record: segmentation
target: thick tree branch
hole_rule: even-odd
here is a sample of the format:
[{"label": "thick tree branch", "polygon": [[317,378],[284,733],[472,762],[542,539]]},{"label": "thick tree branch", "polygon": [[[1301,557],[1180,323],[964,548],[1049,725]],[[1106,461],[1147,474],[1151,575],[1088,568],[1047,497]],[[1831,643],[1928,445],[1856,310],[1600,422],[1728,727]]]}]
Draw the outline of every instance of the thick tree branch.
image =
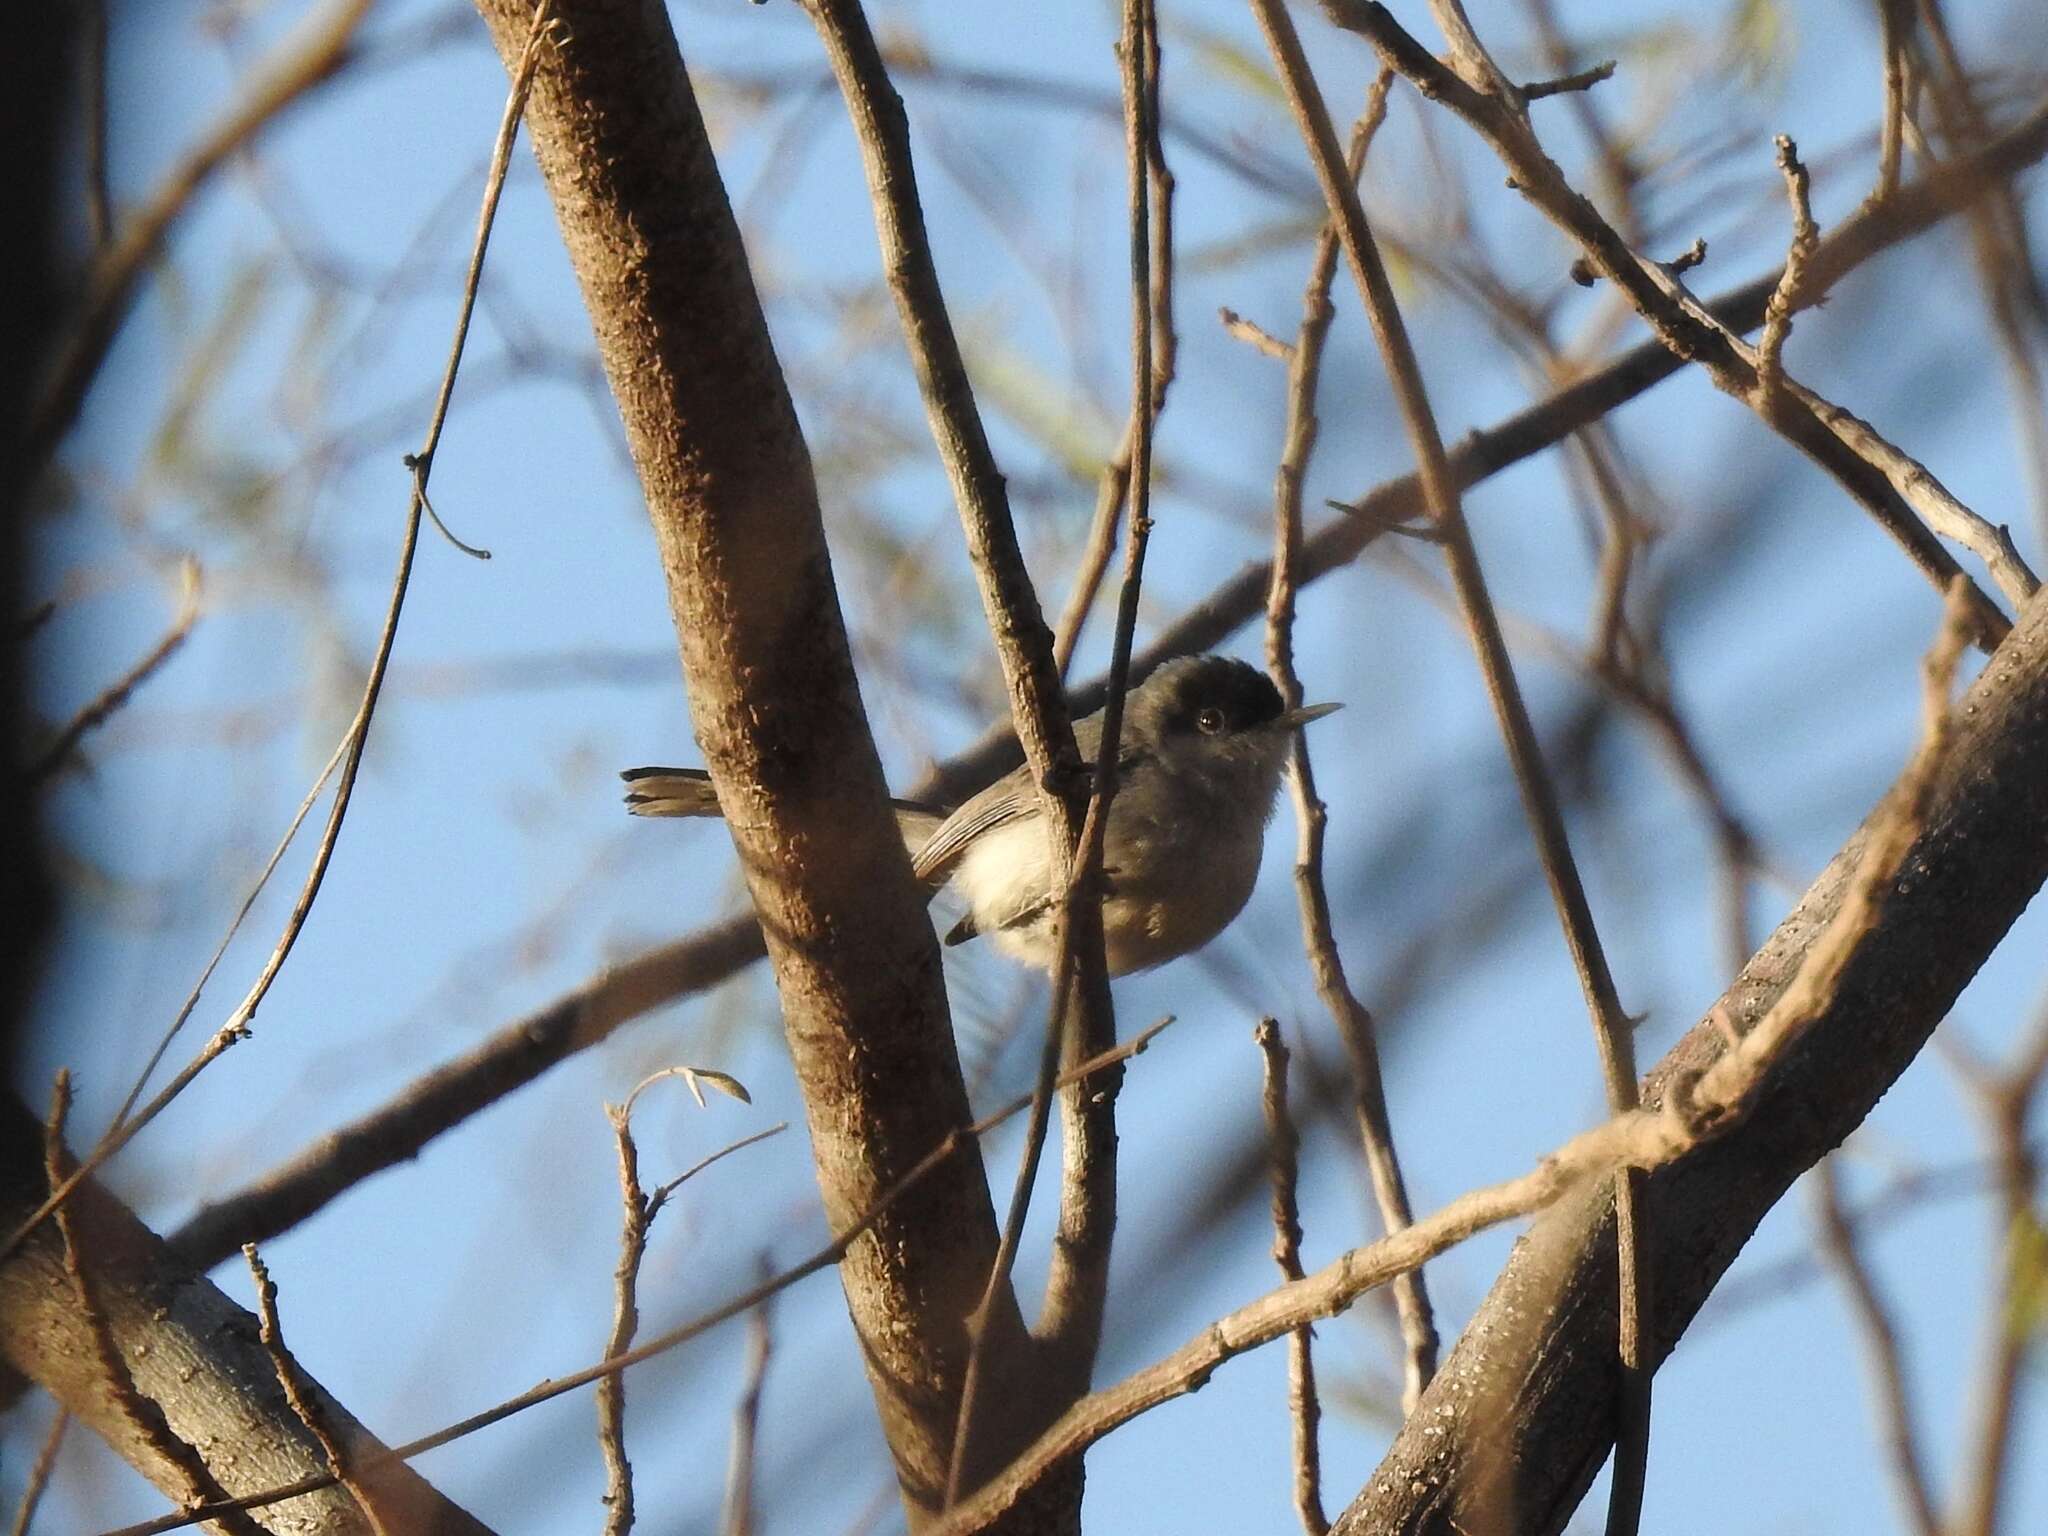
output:
[{"label": "thick tree branch", "polygon": [[[1932,790],[1923,829],[1907,851],[1876,922],[1848,957],[1829,1002],[1763,1081],[1753,1109],[1736,1128],[1647,1176],[1644,1195],[1651,1218],[1652,1360],[1668,1353],[1763,1216],[1803,1172],[1848,1135],[1919,1051],[1962,988],[2048,876],[2048,598],[2037,596],[1953,715],[1953,738]],[[1604,1190],[1573,1195],[1535,1223],[1392,1450],[1335,1528],[1342,1535],[1494,1530],[1487,1512],[1511,1509],[1516,1533],[1560,1532],[1612,1445],[1617,1377],[1609,1345],[1616,1320],[1612,1200]],[[1727,1049],[1723,1021],[1754,1022],[1786,991],[1844,899],[1866,839],[1851,839],[1708,1016],[1676,1046],[1646,1081],[1644,1101],[1655,1106],[1711,1068]]]},{"label": "thick tree branch", "polygon": [[[844,98],[860,150],[885,266],[933,437],[954,492],[972,565],[1010,698],[1013,725],[1040,789],[1053,891],[1062,893],[1051,1010],[1039,1082],[1045,1096],[1068,1041],[1107,1044],[1115,1035],[1093,876],[1101,862],[1101,810],[1112,792],[1118,689],[1113,687],[1093,810],[1088,808],[1058,663],[1015,529],[1003,477],[986,436],[925,232],[905,111],[859,0],[805,0]],[[981,1381],[1005,1363],[1004,1331],[1016,1306],[1009,1278],[1046,1135],[1047,1102],[1034,1108],[1015,1190],[970,1328],[972,1335],[940,1505],[999,1465],[1081,1386],[1060,1379],[1062,1372],[1029,1373],[993,1415],[979,1410]],[[1098,1283],[1074,1289],[1089,1303],[1059,1343],[1078,1338],[1082,1385],[1092,1361],[1106,1282],[1108,1231],[1114,1209],[1097,1183],[1092,1222]],[[1114,1181],[1114,1123],[1105,1112],[1086,1117],[1068,1146],[1069,1162],[1095,1166]],[[1079,1472],[1076,1468],[1043,1495],[1078,1520]],[[1134,459],[1133,480],[1145,469],[1141,441]]]},{"label": "thick tree branch", "polygon": [[[79,1260],[90,1277],[94,1307],[135,1391],[159,1411],[165,1435],[152,1435],[111,1390],[89,1318],[66,1271],[66,1241],[55,1223],[43,1223],[0,1266],[0,1358],[50,1392],[57,1402],[175,1500],[187,1498],[191,1475],[164,1448],[168,1440],[201,1450],[211,1476],[231,1495],[245,1495],[329,1471],[326,1452],[296,1413],[278,1382],[256,1319],[166,1252],[161,1240],[90,1179],[64,1206]],[[357,1481],[401,1529],[438,1536],[488,1536],[484,1526],[436,1492],[409,1467],[385,1459],[358,1474]],[[10,1228],[41,1203],[47,1191],[40,1126],[28,1109],[10,1096],[0,1103],[0,1216]],[[323,1536],[374,1536],[352,1495],[337,1486],[267,1511],[256,1521],[261,1528]],[[355,1468],[378,1457],[383,1449],[344,1409],[307,1381],[303,1391]]]},{"label": "thick tree branch", "polygon": [[[1942,711],[1905,773],[1721,1000],[1650,1076],[1641,1107],[1573,1137],[1521,1176],[1468,1192],[1413,1224],[1219,1318],[1180,1349],[1075,1405],[1012,1468],[950,1517],[934,1536],[965,1536],[1028,1484],[1032,1468],[1069,1456],[1150,1408],[1202,1387],[1223,1362],[1349,1307],[1361,1296],[1493,1224],[1545,1210],[1371,1481],[1333,1530],[1340,1536],[1426,1531],[1447,1536],[1519,1536],[1560,1531],[1612,1445],[1619,1380],[1612,1342],[1617,1323],[1612,1171],[1640,1168],[1659,1240],[1646,1251],[1658,1274],[1651,1362],[1665,1354],[1771,1202],[1866,1113],[2048,874],[2048,596],[2031,603],[2013,640],[1953,710]],[[1964,610],[1953,599],[1938,656],[1951,669],[1965,636]]]},{"label": "thick tree branch", "polygon": [[[694,725],[764,933],[806,1111],[824,1208],[834,1229],[848,1225],[926,1149],[969,1118],[934,941],[894,820],[858,693],[822,528],[813,473],[700,111],[663,5],[559,4],[553,46],[536,77],[527,120],[650,510],[670,592]],[[908,1192],[840,1262],[841,1277],[914,1526],[942,1483],[967,1342],[966,1321],[994,1254],[994,1216],[977,1150],[968,1150]],[[502,57],[516,59],[533,15],[526,0],[478,0]],[[1021,1337],[1013,1300],[998,1323]]]}]

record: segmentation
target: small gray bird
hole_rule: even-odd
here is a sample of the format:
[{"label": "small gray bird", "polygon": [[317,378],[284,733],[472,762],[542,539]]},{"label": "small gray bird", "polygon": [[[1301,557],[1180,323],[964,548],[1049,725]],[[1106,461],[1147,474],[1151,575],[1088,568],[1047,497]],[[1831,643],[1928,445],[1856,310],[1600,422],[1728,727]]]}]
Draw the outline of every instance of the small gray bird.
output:
[{"label": "small gray bird", "polygon": [[[1292,730],[1339,708],[1334,702],[1289,710],[1266,675],[1234,657],[1205,655],[1169,660],[1129,693],[1119,741],[1119,785],[1105,826],[1103,920],[1108,971],[1114,977],[1154,967],[1206,944],[1239,913],[1252,892]],[[950,883],[968,910],[945,937],[949,946],[986,934],[1005,954],[1044,970],[1055,962],[1054,907],[1039,796],[1027,765],[1018,767],[952,811],[901,800],[894,802],[916,875],[934,891]],[[717,801],[702,770],[649,767],[625,771],[627,805],[635,815],[719,816]],[[1103,726],[1100,711],[1073,726],[1080,753],[1091,764],[1099,751]]]}]

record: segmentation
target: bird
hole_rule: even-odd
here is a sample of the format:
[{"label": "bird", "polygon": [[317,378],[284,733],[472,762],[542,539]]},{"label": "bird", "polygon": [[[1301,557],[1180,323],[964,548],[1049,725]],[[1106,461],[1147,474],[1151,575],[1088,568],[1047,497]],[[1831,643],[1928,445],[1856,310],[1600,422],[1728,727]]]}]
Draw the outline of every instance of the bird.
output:
[{"label": "bird", "polygon": [[[1335,702],[1289,708],[1266,673],[1235,657],[1205,653],[1166,661],[1128,692],[1118,746],[1118,783],[1104,831],[1102,915],[1108,973],[1115,978],[1158,966],[1207,944],[1239,914],[1252,894],[1293,731],[1340,708]],[[1002,776],[953,810],[903,799],[892,802],[916,875],[932,893],[950,885],[967,910],[944,938],[949,947],[985,936],[1002,954],[1047,972],[1056,964],[1056,907],[1040,795],[1027,764]],[[628,810],[643,817],[718,817],[721,811],[703,770],[644,766],[623,772]],[[1099,753],[1104,721],[1100,711],[1074,723],[1077,747],[1090,763]]]}]

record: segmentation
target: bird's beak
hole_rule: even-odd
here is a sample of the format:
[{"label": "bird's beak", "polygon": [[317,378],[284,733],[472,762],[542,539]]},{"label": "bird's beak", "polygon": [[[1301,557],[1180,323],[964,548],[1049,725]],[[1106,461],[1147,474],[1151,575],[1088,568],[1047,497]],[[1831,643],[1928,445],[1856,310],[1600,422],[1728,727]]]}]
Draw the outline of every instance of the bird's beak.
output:
[{"label": "bird's beak", "polygon": [[1279,730],[1293,730],[1332,713],[1343,706],[1337,702],[1313,704],[1282,712],[1272,723],[1273,728]]}]

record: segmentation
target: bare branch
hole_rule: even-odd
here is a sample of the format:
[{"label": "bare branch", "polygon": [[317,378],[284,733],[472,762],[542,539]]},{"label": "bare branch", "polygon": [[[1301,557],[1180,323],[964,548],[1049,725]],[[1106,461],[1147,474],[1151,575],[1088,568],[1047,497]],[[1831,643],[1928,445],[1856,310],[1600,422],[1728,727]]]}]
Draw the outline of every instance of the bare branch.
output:
[{"label": "bare branch", "polygon": [[1763,330],[1757,348],[1757,386],[1768,393],[1782,389],[1784,382],[1782,354],[1804,269],[1820,237],[1811,212],[1809,175],[1789,135],[1776,136],[1777,164],[1784,179],[1793,216],[1793,234],[1786,261],[1777,286],[1767,306]]},{"label": "bare branch", "polygon": [[1901,172],[1903,131],[1906,115],[1907,81],[1907,57],[1915,20],[1914,0],[1877,0],[1884,63],[1883,70],[1884,97],[1877,184],[1870,195],[1874,200],[1889,197],[1898,190]]},{"label": "bare branch", "polygon": [[[1287,1110],[1288,1053],[1275,1020],[1265,1018],[1255,1028],[1254,1037],[1263,1059],[1262,1106],[1268,1140],[1272,1219],[1274,1227],[1273,1257],[1285,1281],[1298,1281],[1305,1277],[1300,1258],[1301,1231],[1297,1196],[1299,1137]],[[1320,1417],[1312,1357],[1312,1329],[1304,1324],[1289,1334],[1289,1395],[1294,1434],[1294,1495],[1297,1512],[1307,1536],[1326,1536],[1329,1527],[1322,1503],[1318,1428]]]},{"label": "bare branch", "polygon": [[[1093,964],[1097,880],[1110,803],[1116,791],[1124,695],[1129,682],[1141,584],[1152,525],[1153,443],[1178,347],[1172,304],[1175,257],[1173,215],[1174,179],[1166,161],[1162,133],[1160,40],[1156,0],[1125,0],[1120,56],[1125,112],[1131,377],[1126,440],[1130,447],[1124,565],[1111,639],[1111,657],[1095,788],[1060,923],[1075,945],[1087,945],[1073,974],[1076,996],[1058,1064],[1063,1066],[1112,1047],[1116,1030],[1106,980]],[[1035,1339],[1043,1349],[1060,1407],[1085,1392],[1091,1380],[1108,1300],[1111,1246],[1117,1213],[1115,1102],[1122,1075],[1119,1071],[1068,1086],[1061,1097],[1063,1150],[1060,1208]]]},{"label": "bare branch", "polygon": [[331,1473],[356,1504],[372,1536],[391,1536],[372,1501],[370,1491],[350,1473],[342,1440],[331,1427],[311,1381],[284,1343],[276,1302],[276,1288],[255,1244],[245,1244],[243,1251],[255,1286],[260,1324],[260,1340],[271,1361],[278,1383],[295,1416],[318,1443]]},{"label": "bare branch", "polygon": [[1912,1420],[1912,1404],[1897,1327],[1862,1254],[1856,1229],[1842,1206],[1835,1158],[1822,1159],[1810,1176],[1813,1185],[1817,1232],[1824,1255],[1840,1276],[1864,1340],[1883,1446],[1902,1511],[1915,1536],[1942,1536],[1943,1527],[1927,1481],[1924,1458]]},{"label": "bare branch", "polygon": [[1527,102],[1555,95],[1585,91],[1613,77],[1617,67],[1617,61],[1611,59],[1573,73],[1547,80],[1529,83],[1521,87],[1521,94]]},{"label": "bare branch", "polygon": [[[631,1129],[631,1118],[640,1093],[657,1080],[681,1076],[701,1106],[703,1102],[696,1085],[697,1068],[670,1068],[643,1079],[620,1105],[605,1107],[615,1138],[622,1211],[619,1256],[614,1273],[614,1314],[604,1358],[615,1359],[630,1350],[639,1325],[637,1302],[639,1278],[653,1221],[678,1189],[708,1167],[787,1128],[784,1122],[726,1144],[648,1194],[640,1182],[638,1148]],[[635,1521],[633,1474],[624,1439],[625,1392],[622,1372],[600,1378],[595,1396],[599,1443],[607,1473],[605,1536],[627,1536]]]},{"label": "bare branch", "polygon": [[[1151,190],[1150,329],[1153,340],[1151,419],[1155,421],[1163,411],[1177,370],[1178,337],[1174,317],[1173,177],[1163,153],[1164,118],[1158,104],[1158,71],[1155,57],[1148,72],[1152,107],[1145,165]],[[1054,655],[1063,680],[1068,674],[1072,655],[1103,580],[1128,495],[1139,420],[1135,411],[1126,423],[1120,446],[1100,478],[1096,507],[1084,548],[1083,563],[1055,630]]]},{"label": "bare branch", "polygon": [[[98,1284],[81,1251],[79,1224],[66,1204],[54,1207],[56,1232],[62,1248],[63,1264],[106,1396],[116,1412],[146,1447],[148,1462],[166,1469],[178,1481],[177,1496],[189,1505],[222,1500],[227,1496],[199,1451],[172,1427],[161,1406],[138,1388],[99,1291]],[[56,1075],[49,1115],[44,1128],[44,1168],[47,1187],[58,1188],[67,1176],[64,1134],[72,1096],[68,1070],[60,1069]],[[221,1523],[230,1536],[265,1536],[260,1527],[246,1514],[238,1511]]]},{"label": "bare branch", "polygon": [[[188,1473],[167,1459],[160,1438],[146,1435],[112,1391],[86,1308],[79,1306],[71,1265],[83,1267],[105,1335],[110,1336],[138,1397],[156,1405],[173,1437],[188,1446],[232,1451],[207,1461],[208,1472],[233,1496],[311,1475],[332,1479],[320,1447],[287,1402],[259,1339],[257,1321],[205,1279],[167,1256],[160,1240],[94,1181],[86,1180],[62,1209],[74,1237],[68,1252],[57,1221],[37,1227],[0,1266],[0,1359],[47,1390],[58,1404],[177,1502],[190,1498]],[[371,1464],[381,1447],[339,1404],[311,1387],[325,1422],[346,1447],[348,1463],[396,1528],[423,1536],[488,1536],[485,1527],[434,1491],[408,1467]],[[42,1201],[48,1189],[45,1128],[12,1098],[0,1102],[0,1219],[11,1225]],[[332,1536],[373,1536],[353,1498],[337,1488],[309,1494],[276,1513],[276,1527]]]},{"label": "bare branch", "polygon": [[[1376,1201],[1386,1231],[1398,1231],[1413,1219],[1394,1144],[1372,1017],[1351,989],[1336,943],[1322,868],[1327,813],[1317,793],[1305,733],[1297,731],[1290,751],[1289,781],[1297,822],[1296,883],[1304,943],[1320,995],[1343,1040],[1351,1062],[1360,1139]],[[1319,428],[1315,398],[1332,311],[1329,297],[1340,241],[1334,218],[1319,232],[1304,293],[1304,316],[1292,347],[1284,444],[1275,480],[1275,548],[1272,585],[1267,602],[1267,664],[1288,708],[1306,701],[1293,659],[1293,627],[1303,538],[1301,499]],[[1400,1277],[1395,1300],[1406,1350],[1403,1403],[1410,1410],[1434,1372],[1439,1344],[1423,1278],[1418,1271]],[[1383,70],[1371,89],[1346,149],[1344,173],[1354,187],[1371,141],[1384,119],[1393,74]]]},{"label": "bare branch", "polygon": [[1243,317],[1230,308],[1219,308],[1219,319],[1227,334],[1251,347],[1266,357],[1285,363],[1291,363],[1294,353],[1294,346],[1272,335],[1254,322]]},{"label": "bare branch", "polygon": [[[1941,493],[1922,468],[1869,432],[1854,436],[1841,430],[1844,423],[1816,409],[1817,398],[1798,388],[1770,391],[1759,388],[1754,351],[1685,290],[1670,273],[1636,255],[1585,198],[1572,189],[1539,144],[1524,114],[1473,88],[1420,47],[1382,6],[1369,0],[1324,0],[1324,8],[1338,25],[1366,37],[1382,58],[1473,126],[1499,154],[1518,190],[1579,243],[1591,268],[1615,283],[1675,354],[1703,364],[1719,388],[1741,400],[1827,471],[1877,519],[1929,578],[1943,589],[1960,568],[1920,519],[1928,518],[1983,559],[2017,605],[2031,594],[2033,582],[1997,530]],[[2009,624],[1987,597],[1974,596],[1980,643],[1989,649]],[[1825,290],[1818,272],[1808,271],[1816,300]]]},{"label": "bare branch", "polygon": [[[1569,843],[1560,808],[1519,689],[1459,500],[1458,489],[1429,404],[1424,382],[1354,182],[1345,175],[1333,128],[1288,14],[1278,0],[1252,0],[1381,348],[1418,464],[1423,497],[1432,523],[1444,539],[1450,571],[1592,1022],[1609,1109],[1618,1115],[1636,1107],[1637,1091],[1631,1024],[1622,1008]],[[1637,1175],[1624,1171],[1615,1181],[1622,1298],[1617,1347],[1625,1386],[1621,1402],[1622,1429],[1610,1505],[1609,1536],[1633,1531],[1647,1449],[1652,1370],[1644,1354],[1644,1318],[1650,1304],[1640,1258],[1648,1238],[1638,1207]],[[1454,0],[1449,2],[1467,46],[1453,33],[1454,54],[1474,76],[1484,56]],[[1484,100],[1507,113],[1505,82],[1493,82]]]},{"label": "bare branch", "polygon": [[[949,1130],[829,1244],[792,1268],[763,1281],[723,1305],[617,1356],[570,1374],[544,1381],[533,1389],[433,1433],[356,1463],[361,1473],[413,1458],[681,1346],[806,1278],[836,1264],[903,1199],[977,1137],[1032,1107],[1034,1095],[1016,1098],[980,1120]],[[256,1509],[335,1486],[331,1474],[317,1474],[232,1501],[229,1505],[198,1508],[180,1515],[124,1527],[105,1536],[155,1536],[215,1517],[227,1508]],[[1056,1087],[1082,1081],[1142,1053],[1172,1020],[1167,1019],[1146,1028],[1108,1052],[1088,1060],[1063,1075]]]},{"label": "bare branch", "polygon": [[[624,1106],[606,1106],[615,1137],[622,1211],[618,1261],[614,1273],[614,1311],[611,1331],[603,1352],[607,1360],[627,1352],[638,1330],[637,1287],[651,1220],[648,1199],[639,1180],[637,1145],[630,1130],[631,1095]],[[598,1437],[606,1472],[604,1536],[627,1536],[635,1520],[632,1472],[624,1441],[624,1374],[611,1374],[598,1381],[595,1396]]]},{"label": "bare branch", "polygon": [[84,736],[104,724],[129,701],[130,696],[181,648],[200,612],[200,575],[197,563],[189,559],[181,562],[179,606],[171,625],[153,647],[132,667],[85,706],[57,734],[53,741],[25,772],[25,783],[35,785],[50,777],[68,761]]}]

